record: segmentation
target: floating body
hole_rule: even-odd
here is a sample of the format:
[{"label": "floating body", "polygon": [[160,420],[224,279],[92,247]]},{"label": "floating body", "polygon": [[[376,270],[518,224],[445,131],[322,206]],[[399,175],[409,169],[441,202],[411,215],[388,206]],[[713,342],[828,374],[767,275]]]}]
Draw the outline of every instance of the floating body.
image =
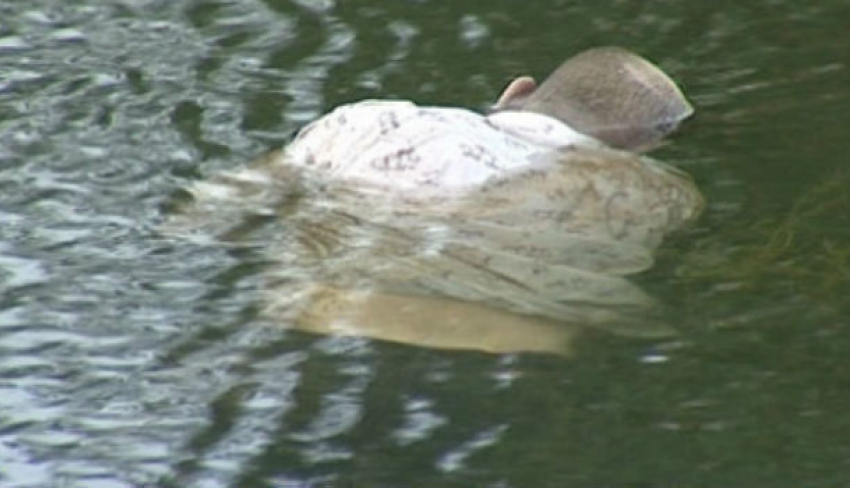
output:
[{"label": "floating body", "polygon": [[[425,342],[430,319],[476,330],[453,339],[446,331],[428,346],[494,350],[550,350],[563,347],[564,339],[542,340],[556,323],[602,326],[626,335],[660,335],[671,331],[653,321],[637,321],[635,311],[651,309],[654,301],[622,276],[651,267],[653,252],[665,236],[697,217],[703,198],[687,175],[639,153],[655,145],[693,111],[676,86],[654,65],[617,47],[589,50],[567,61],[539,86],[526,76],[510,84],[490,115],[457,108],[421,107],[405,101],[365,101],[340,107],[304,128],[286,148],[251,168],[221,176],[216,182],[197,184],[193,190],[199,206],[220,215],[239,207],[244,214],[263,213],[285,223],[286,233],[275,239],[268,252],[281,263],[270,291],[270,308],[306,330],[355,333],[404,342]],[[483,333],[484,323],[497,331],[500,313],[517,334]],[[508,342],[475,342],[491,335]],[[522,323],[528,325],[528,344],[523,345]]]}]

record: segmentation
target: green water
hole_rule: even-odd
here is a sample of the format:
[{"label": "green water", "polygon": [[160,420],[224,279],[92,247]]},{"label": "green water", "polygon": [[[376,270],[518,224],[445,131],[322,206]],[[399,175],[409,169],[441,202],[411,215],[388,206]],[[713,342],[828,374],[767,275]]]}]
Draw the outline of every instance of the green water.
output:
[{"label": "green water", "polygon": [[[850,182],[850,50],[850,9],[845,2],[722,2],[396,1],[30,1],[0,5],[0,487],[226,486],[231,487],[828,487],[850,483]],[[709,202],[699,223],[664,244],[655,267],[634,280],[662,302],[678,337],[650,341],[590,331],[577,338],[570,357],[438,350],[371,340],[330,338],[281,328],[258,315],[267,257],[260,251],[169,239],[157,231],[182,188],[279,147],[301,126],[337,104],[374,96],[482,109],[512,77],[525,72],[541,77],[566,56],[592,45],[624,45],[654,60],[681,84],[698,116],[656,156],[691,173]]]}]

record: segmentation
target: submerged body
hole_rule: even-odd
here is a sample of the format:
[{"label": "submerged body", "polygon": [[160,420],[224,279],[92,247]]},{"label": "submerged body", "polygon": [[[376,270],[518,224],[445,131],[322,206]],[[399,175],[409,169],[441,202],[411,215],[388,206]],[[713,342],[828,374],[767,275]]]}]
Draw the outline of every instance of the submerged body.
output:
[{"label": "submerged body", "polygon": [[607,147],[603,142],[578,132],[555,118],[533,112],[501,111],[487,116],[459,108],[420,107],[406,101],[365,101],[340,107],[301,130],[275,164],[298,168],[306,178],[382,199],[389,213],[414,212],[420,216],[450,217],[456,221],[471,220],[466,227],[481,226],[484,222],[500,228],[501,235],[513,234],[513,247],[533,246],[547,240],[561,240],[567,249],[574,238],[606,239],[654,248],[665,235],[695,217],[701,208],[701,196],[687,176],[653,159]]},{"label": "submerged body", "polygon": [[[653,145],[691,111],[690,107],[666,75],[641,59],[621,50],[602,49],[574,57],[583,69],[599,58],[612,96],[625,96],[621,105],[607,99],[603,109],[620,113],[592,113],[593,100],[604,94],[582,76],[569,79],[574,86],[535,85],[527,80],[506,90],[495,113],[484,115],[460,108],[422,107],[406,101],[367,101],[341,106],[304,128],[288,146],[251,167],[194,186],[197,215],[183,221],[226,220],[213,232],[233,238],[253,232],[251,215],[261,214],[264,222],[281,221],[284,231],[272,237],[269,255],[280,264],[270,275],[268,313],[303,329],[325,333],[356,334],[435,347],[475,348],[500,352],[514,350],[562,350],[572,332],[563,323],[600,326],[625,335],[666,335],[671,330],[656,320],[643,321],[638,316],[653,308],[654,301],[623,276],[648,268],[663,237],[696,217],[702,208],[702,197],[688,176],[653,159],[623,149],[642,150]],[[579,121],[582,133],[555,116],[523,109],[523,103],[539,105],[567,89],[579,89],[581,103],[565,112],[589,114]],[[628,86],[618,77],[623,66],[640,75]]]}]

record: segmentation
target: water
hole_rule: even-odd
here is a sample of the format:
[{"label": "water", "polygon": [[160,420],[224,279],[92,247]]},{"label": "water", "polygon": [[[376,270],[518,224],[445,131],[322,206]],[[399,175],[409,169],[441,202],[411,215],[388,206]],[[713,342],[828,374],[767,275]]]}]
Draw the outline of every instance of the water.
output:
[{"label": "water", "polygon": [[[847,130],[850,109],[847,7],[843,2],[704,3],[622,2],[493,2],[248,1],[244,2],[32,1],[0,5],[0,487],[229,486],[512,486],[842,486],[850,482],[850,373],[846,359],[850,322],[850,216]],[[337,104],[367,97],[399,97],[424,102],[484,108],[512,76],[527,72],[541,76],[568,54],[602,43],[625,45],[653,59],[681,83],[697,109],[697,117],[672,144],[654,154],[692,173],[709,203],[699,223],[665,244],[653,269],[634,278],[644,290],[663,301],[678,337],[643,339],[587,330],[574,339],[569,355],[488,353],[427,348],[375,340],[334,338],[281,328],[261,314],[267,256],[261,250],[174,239],[158,231],[185,187],[281,146],[297,128]]]}]

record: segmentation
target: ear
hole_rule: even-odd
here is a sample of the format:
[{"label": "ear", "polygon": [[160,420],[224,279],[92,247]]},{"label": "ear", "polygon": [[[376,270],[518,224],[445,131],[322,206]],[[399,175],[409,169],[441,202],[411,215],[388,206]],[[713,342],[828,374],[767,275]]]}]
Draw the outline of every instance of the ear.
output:
[{"label": "ear", "polygon": [[500,96],[493,109],[503,109],[518,105],[532,93],[536,90],[537,85],[534,79],[529,76],[523,76],[515,79],[507,86]]},{"label": "ear", "polygon": [[618,47],[605,47],[587,50],[567,60],[540,85],[523,104],[522,108],[555,116],[580,132],[592,136],[613,147],[641,151],[655,146],[681,122],[693,113],[693,109],[675,83],[655,65],[638,55]]}]

